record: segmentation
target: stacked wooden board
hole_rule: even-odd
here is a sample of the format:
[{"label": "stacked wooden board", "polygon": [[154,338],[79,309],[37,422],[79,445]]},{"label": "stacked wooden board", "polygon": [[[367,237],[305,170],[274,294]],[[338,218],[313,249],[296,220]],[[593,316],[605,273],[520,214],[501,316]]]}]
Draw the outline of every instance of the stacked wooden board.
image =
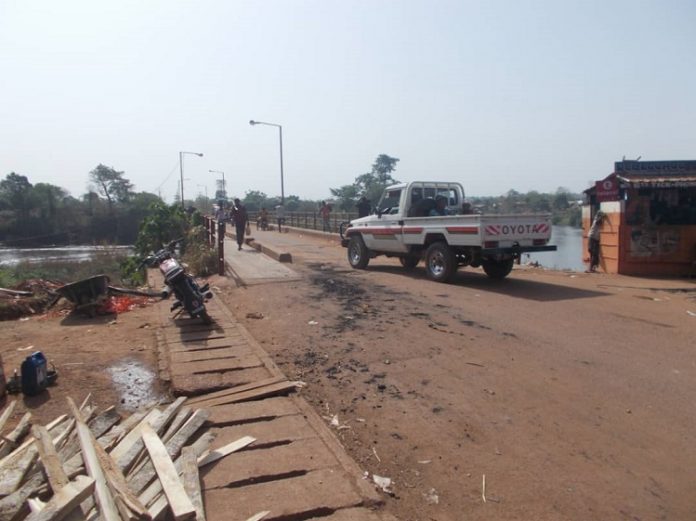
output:
[{"label": "stacked wooden board", "polygon": [[[46,426],[31,422],[31,413],[25,414],[13,430],[1,437],[0,450],[0,521],[10,521],[26,519],[33,521],[86,520],[126,521],[163,519],[170,513],[172,519],[204,521],[205,515],[198,469],[212,464],[222,458],[255,442],[251,436],[243,436],[213,451],[208,449],[214,435],[201,429],[209,416],[208,410],[185,405],[186,398],[182,397],[169,404],[144,409],[122,419],[113,406],[99,413],[87,397],[79,407],[68,397],[69,414],[60,416]],[[12,401],[0,414],[0,435],[15,406]]]}]

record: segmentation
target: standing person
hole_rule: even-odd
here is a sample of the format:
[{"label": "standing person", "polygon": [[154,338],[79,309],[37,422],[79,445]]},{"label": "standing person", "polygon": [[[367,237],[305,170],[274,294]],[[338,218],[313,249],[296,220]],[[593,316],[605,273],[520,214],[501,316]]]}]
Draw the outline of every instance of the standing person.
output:
[{"label": "standing person", "polygon": [[246,229],[248,217],[247,211],[245,207],[237,197],[234,201],[234,205],[232,209],[232,216],[234,221],[236,234],[236,238],[238,245],[238,251],[242,250],[242,246]]},{"label": "standing person", "polygon": [[588,237],[588,249],[590,256],[590,264],[588,272],[595,272],[599,264],[600,242],[600,238],[601,224],[604,217],[604,212],[598,211],[589,230]]},{"label": "standing person", "polygon": [[278,226],[278,231],[281,232],[281,226],[284,222],[285,218],[285,210],[284,206],[281,204],[275,207]]},{"label": "standing person", "polygon": [[225,201],[221,200],[218,202],[218,206],[215,212],[215,217],[216,221],[221,222],[223,222],[226,218],[225,210],[224,206],[224,202]]},{"label": "standing person", "polygon": [[331,208],[325,201],[321,201],[321,206],[319,212],[322,218],[323,228],[323,232],[331,232],[330,223],[330,216]]},{"label": "standing person", "polygon": [[262,229],[260,230],[266,231],[268,228],[268,216],[269,218],[268,212],[265,207],[262,207],[258,217],[257,220],[257,229]]},{"label": "standing person", "polygon": [[358,218],[369,216],[371,207],[370,203],[364,195],[359,200],[356,206],[358,210]]}]

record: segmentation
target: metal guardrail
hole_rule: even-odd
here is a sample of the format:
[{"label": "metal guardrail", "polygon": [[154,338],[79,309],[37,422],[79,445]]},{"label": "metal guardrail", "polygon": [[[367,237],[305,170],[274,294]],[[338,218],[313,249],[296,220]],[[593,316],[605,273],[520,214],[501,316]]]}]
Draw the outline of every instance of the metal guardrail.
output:
[{"label": "metal guardrail", "polygon": [[[301,228],[322,231],[327,231],[330,233],[339,233],[341,223],[358,218],[357,212],[331,212],[326,228],[323,220],[319,212],[285,212],[285,216],[284,221],[285,225]],[[269,212],[269,224],[273,224],[277,222],[277,218],[274,212]],[[249,221],[257,222],[258,212],[249,212]]]}]

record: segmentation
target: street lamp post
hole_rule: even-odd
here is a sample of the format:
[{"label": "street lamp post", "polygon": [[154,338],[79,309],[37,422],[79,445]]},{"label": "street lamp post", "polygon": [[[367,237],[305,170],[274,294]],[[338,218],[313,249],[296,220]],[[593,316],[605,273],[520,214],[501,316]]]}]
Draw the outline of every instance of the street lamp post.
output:
[{"label": "street lamp post", "polygon": [[221,174],[222,178],[222,190],[225,195],[225,199],[227,196],[226,189],[225,174],[223,171],[211,170],[209,170],[210,173],[214,173]]},{"label": "street lamp post", "polygon": [[203,153],[190,152],[186,151],[180,151],[179,154],[180,172],[181,194],[181,202],[182,208],[185,208],[184,197],[184,187],[183,166],[183,155],[186,154],[196,155],[203,158]]},{"label": "street lamp post", "polygon": [[280,158],[280,164],[281,186],[281,205],[284,205],[284,184],[283,161],[283,155],[282,132],[282,126],[278,124],[273,123],[250,120],[249,124],[253,126],[256,125],[264,125],[276,127],[279,129]]},{"label": "street lamp post", "polygon": [[208,194],[207,185],[196,184],[198,188],[202,187],[204,188],[206,200],[208,199]]}]

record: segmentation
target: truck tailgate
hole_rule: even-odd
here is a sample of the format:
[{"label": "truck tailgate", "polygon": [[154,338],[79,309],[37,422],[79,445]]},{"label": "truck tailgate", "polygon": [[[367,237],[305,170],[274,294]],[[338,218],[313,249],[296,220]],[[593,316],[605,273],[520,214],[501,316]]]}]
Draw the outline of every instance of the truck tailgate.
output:
[{"label": "truck tailgate", "polygon": [[522,243],[533,241],[549,240],[551,236],[551,216],[546,214],[518,215],[486,215],[481,217],[481,231],[482,237],[485,242],[496,241],[502,246],[517,242]]}]

